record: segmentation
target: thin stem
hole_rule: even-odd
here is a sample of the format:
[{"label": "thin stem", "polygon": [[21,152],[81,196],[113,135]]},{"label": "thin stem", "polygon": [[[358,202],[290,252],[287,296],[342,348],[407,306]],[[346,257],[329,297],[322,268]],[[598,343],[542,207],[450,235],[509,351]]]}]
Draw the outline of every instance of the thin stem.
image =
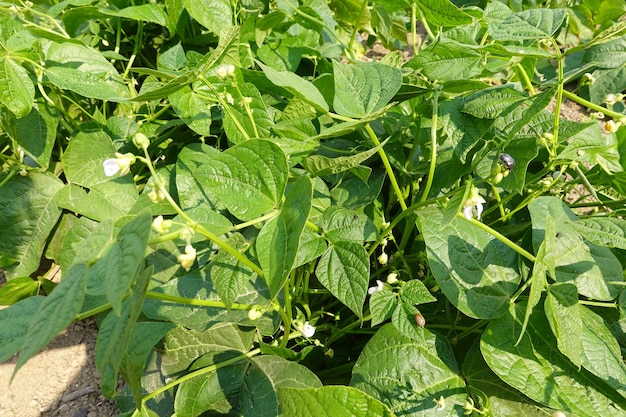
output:
[{"label": "thin stem", "polygon": [[569,99],[578,103],[590,109],[603,113],[603,114],[612,118],[616,120],[620,120],[626,117],[622,114],[598,105],[582,98],[575,94],[566,90],[563,90],[563,95]]},{"label": "thin stem", "polygon": [[558,44],[554,38],[550,38],[551,41],[555,50],[557,62],[557,70],[558,74],[557,83],[557,90],[555,107],[554,112],[553,144],[552,154],[556,155],[556,149],[558,145],[558,141],[560,120],[560,112],[563,99],[564,85],[564,66],[563,57],[560,51]]},{"label": "thin stem", "polygon": [[[392,187],[400,205],[403,211],[407,209],[407,205],[406,204],[401,190],[396,179],[395,175],[390,163],[384,150],[384,148],[379,148],[378,153],[384,166],[391,183]],[[369,123],[365,125],[365,129],[375,146],[379,146],[380,143],[375,133],[371,127]]]},{"label": "thin stem", "polygon": [[577,173],[579,176],[582,182],[585,187],[596,200],[600,201],[600,200],[595,190],[583,172],[578,164],[574,164],[574,168]]},{"label": "thin stem", "polygon": [[431,189],[434,177],[437,158],[437,135],[438,113],[438,100],[441,93],[441,87],[437,85],[434,91],[433,102],[432,120],[431,131],[431,154],[429,172],[427,177],[427,181],[420,200],[422,202],[426,200]]},{"label": "thin stem", "polygon": [[518,74],[526,87],[526,88],[531,96],[535,95],[536,93],[532,84],[531,80],[525,70],[521,63],[518,63],[516,66]]},{"label": "thin stem", "polygon": [[146,295],[147,298],[175,303],[197,306],[239,310],[250,310],[256,307],[255,305],[233,303],[229,306],[224,303],[225,302],[214,300],[205,300],[171,295],[147,290]]}]

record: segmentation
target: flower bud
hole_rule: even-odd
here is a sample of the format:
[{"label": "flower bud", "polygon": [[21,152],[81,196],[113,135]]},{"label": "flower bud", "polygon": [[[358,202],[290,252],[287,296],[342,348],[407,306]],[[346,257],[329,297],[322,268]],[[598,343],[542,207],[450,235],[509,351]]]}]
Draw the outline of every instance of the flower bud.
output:
[{"label": "flower bud", "polygon": [[254,307],[248,311],[248,318],[253,321],[257,320],[263,316],[263,311],[261,308],[254,306],[256,307]]},{"label": "flower bud", "polygon": [[179,254],[177,259],[181,265],[181,267],[188,271],[193,264],[196,258],[196,250],[191,244],[187,244],[185,248],[185,254]]},{"label": "flower bud", "polygon": [[145,149],[149,147],[150,143],[150,141],[144,133],[138,132],[138,133],[134,135],[133,140],[134,145],[138,148],[143,149]]},{"label": "flower bud", "polygon": [[156,231],[158,233],[167,233],[172,226],[173,224],[171,220],[164,220],[163,216],[159,215],[153,220],[152,225],[152,229]]},{"label": "flower bud", "polygon": [[388,255],[384,252],[382,252],[380,256],[377,259],[380,265],[386,265],[388,261]]}]

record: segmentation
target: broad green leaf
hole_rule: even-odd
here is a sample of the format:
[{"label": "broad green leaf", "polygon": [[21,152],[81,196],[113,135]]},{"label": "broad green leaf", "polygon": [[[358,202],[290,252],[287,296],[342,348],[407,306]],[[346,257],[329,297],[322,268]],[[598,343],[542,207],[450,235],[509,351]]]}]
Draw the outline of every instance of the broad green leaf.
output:
[{"label": "broad green leaf", "polygon": [[283,195],[287,180],[288,172],[286,157],[278,146],[269,141],[263,140],[250,140],[232,147],[217,155],[207,163],[200,166],[194,172],[198,179],[203,190],[218,200],[236,217],[244,221],[251,220],[272,209],[277,208]]},{"label": "broad green leaf", "polygon": [[375,201],[381,191],[386,175],[381,170],[374,170],[366,182],[354,175],[347,175],[343,177],[342,181],[333,188],[330,194],[334,204],[347,209],[360,210]]},{"label": "broad green leaf", "polygon": [[560,28],[564,21],[565,17],[565,9],[559,9],[544,8],[540,9],[530,9],[511,14],[501,20],[489,20],[488,25],[488,31],[492,38],[498,41],[518,41],[540,39],[547,38],[551,36]]},{"label": "broad green leaf", "polygon": [[624,36],[602,44],[591,47],[586,52],[583,58],[584,61],[591,63],[600,68],[614,68],[622,66],[626,60],[626,34]]},{"label": "broad green leaf", "polygon": [[119,316],[121,312],[122,301],[129,291],[130,286],[142,264],[146,252],[148,240],[150,233],[152,217],[148,212],[144,211],[122,227],[114,241],[110,243],[101,256],[91,267],[90,276],[98,280],[102,286],[114,313]]},{"label": "broad green leaf", "polygon": [[592,40],[585,44],[573,49],[582,49],[583,47],[587,48],[592,49],[593,46],[602,44],[613,40],[617,38],[626,34],[626,21],[623,20],[616,22],[596,35]]},{"label": "broad green leaf", "polygon": [[233,12],[231,4],[228,0],[182,0],[182,3],[189,14],[193,18],[210,31],[217,35],[225,29],[232,26]]},{"label": "broad green leaf", "polygon": [[355,242],[339,241],[330,245],[319,260],[316,269],[316,274],[321,284],[343,303],[351,309],[358,317],[362,318],[362,309],[367,293],[369,278],[369,257],[362,245]]},{"label": "broad green leaf", "polygon": [[580,305],[580,317],[583,324],[582,329],[582,347],[581,358],[583,367],[604,381],[610,386],[626,398],[626,364],[624,363],[620,347],[611,329],[605,322],[602,317],[595,313],[587,307]]},{"label": "broad green leaf", "polygon": [[328,157],[323,155],[313,155],[306,157],[304,161],[302,161],[302,165],[312,176],[320,176],[337,174],[358,166],[378,152],[387,143],[387,139],[379,145],[362,152],[353,155],[347,156]]},{"label": "broad green leaf", "polygon": [[533,228],[533,247],[538,248],[544,239],[546,227],[546,218],[551,217],[554,221],[556,236],[550,258],[555,267],[555,278],[557,282],[571,282],[577,286],[579,294],[597,300],[610,301],[619,295],[622,286],[611,284],[611,282],[619,282],[623,280],[622,274],[623,270],[620,263],[610,249],[584,241],[581,235],[569,224],[576,221],[577,217],[560,199],[553,197],[538,197],[529,206]]},{"label": "broad green leaf", "polygon": [[167,17],[163,5],[157,4],[144,4],[142,5],[126,7],[117,11],[114,11],[106,9],[101,9],[104,13],[125,18],[134,19],[134,20],[150,22],[158,24],[162,26],[167,26]]},{"label": "broad green leaf", "polygon": [[[234,97],[234,104],[228,103],[224,106],[223,127],[230,143],[237,144],[249,139],[256,138],[265,138],[270,136],[270,130],[273,125],[260,92],[252,83],[240,83],[235,86],[226,87],[226,91]],[[243,103],[244,98],[251,101],[247,104]]]},{"label": "broad green leaf", "polygon": [[[492,416],[505,417],[517,417],[521,416],[530,417],[545,417],[551,415],[554,411],[546,407],[542,407],[537,403],[525,396],[519,391],[506,384],[495,374],[491,370],[487,365],[480,352],[479,343],[474,343],[463,360],[463,375],[473,392],[478,390],[482,393],[473,397],[482,400],[476,406],[489,407]],[[483,398],[487,399],[489,403],[482,403]]]},{"label": "broad green leaf", "polygon": [[384,288],[383,290],[377,291],[372,294],[369,301],[370,312],[372,317],[371,322],[371,326],[373,327],[383,322],[391,317],[398,304],[398,299],[395,293]]},{"label": "broad green leaf", "polygon": [[212,117],[210,107],[215,104],[213,100],[210,100],[192,90],[190,86],[177,87],[176,91],[172,93],[168,97],[176,114],[193,130],[200,135],[210,135],[211,131],[210,127],[212,122]]},{"label": "broad green leaf", "polygon": [[327,386],[320,388],[308,388],[304,389],[290,388],[278,388],[278,395],[284,417],[311,417],[332,416],[355,417],[395,417],[388,407],[377,399],[357,389],[347,386]]},{"label": "broad green leaf", "polygon": [[622,91],[626,89],[626,67],[622,66],[611,69],[599,69],[592,72],[592,76],[595,77],[595,82],[589,86],[589,96],[591,101],[599,105],[602,105],[608,94],[614,94],[618,91]]},{"label": "broad green leaf", "polygon": [[624,171],[620,161],[620,154],[616,137],[613,134],[603,135],[598,124],[594,123],[584,130],[578,133],[569,139],[566,148],[557,156],[560,159],[587,163],[593,165],[599,164],[608,174]]},{"label": "broad green leaf", "polygon": [[517,289],[520,279],[517,253],[481,228],[458,216],[443,228],[439,227],[442,217],[441,211],[437,209],[429,209],[418,213],[421,225],[421,230],[424,236],[429,264],[434,277],[448,299],[464,313],[471,317],[484,319],[497,317],[504,313],[509,305],[511,295]]},{"label": "broad green leaf", "polygon": [[526,98],[524,94],[517,90],[507,86],[499,86],[476,92],[467,97],[461,111],[479,118],[495,119],[504,112],[520,104]]},{"label": "broad green leaf", "polygon": [[[257,327],[262,334],[274,334],[281,318],[274,312],[265,313],[259,320],[250,320],[247,310],[232,309],[228,311],[223,303],[206,271],[202,270],[195,270],[183,276],[172,278],[167,282],[152,289],[153,294],[144,302],[143,313],[147,316],[156,320],[167,320],[199,331],[203,331],[221,322],[239,323],[243,326]],[[235,303],[252,305],[267,306],[270,302],[269,290],[263,280],[257,276],[256,279],[246,281],[240,291]],[[165,302],[155,299],[160,294],[164,294],[166,301],[168,296],[199,299],[201,301],[195,305],[190,305],[185,303]]]},{"label": "broad green leaf", "polygon": [[[100,77],[105,74],[109,74],[113,76],[119,75],[114,65],[103,56],[101,52],[92,47],[90,47],[78,42],[51,42],[46,51],[46,59],[49,61],[47,66],[50,67],[58,66],[75,69],[80,72],[93,74],[96,77]],[[83,18],[82,25],[86,21]]]},{"label": "broad green leaf", "polygon": [[57,127],[59,123],[58,115],[54,109],[49,104],[42,100],[37,100],[33,109],[26,116],[16,120],[15,125],[15,138],[17,142],[27,155],[31,157],[39,166],[45,169],[48,168],[57,133]]},{"label": "broad green leaf", "polygon": [[110,137],[103,131],[93,131],[91,132],[79,132],[70,141],[61,159],[64,173],[68,182],[90,188],[94,186],[111,180],[112,179],[105,175],[103,164],[104,160],[114,157],[115,148]]},{"label": "broad green leaf", "polygon": [[237,67],[241,67],[239,52],[240,40],[240,28],[236,26],[231,26],[221,30],[219,37],[218,46],[209,53],[203,56],[198,63],[198,68],[211,68],[220,64],[231,64]]},{"label": "broad green leaf", "polygon": [[200,206],[207,206],[212,209],[216,209],[214,205],[210,204],[210,199],[203,191],[201,185],[201,180],[194,173],[197,168],[207,163],[218,155],[219,151],[216,149],[207,145],[198,143],[188,145],[181,150],[177,157],[175,172],[175,186],[178,196],[178,201],[182,209],[187,209]]},{"label": "broad green leaf", "polygon": [[401,288],[400,293],[400,297],[403,303],[414,305],[422,304],[437,301],[437,299],[431,294],[423,283],[423,282],[418,279],[413,279],[406,282]]},{"label": "broad green leaf", "polygon": [[46,73],[48,80],[57,87],[64,90],[70,90],[84,97],[106,101],[119,102],[126,101],[130,96],[128,89],[124,83],[119,79],[108,76],[104,78],[99,77],[89,72],[84,72],[73,68],[58,66],[52,66],[47,68]]},{"label": "broad green leaf", "polygon": [[335,94],[333,102],[333,109],[339,114],[346,117],[361,118],[383,108],[393,97],[400,87],[402,82],[402,72],[397,68],[377,63],[357,63],[350,65],[333,61],[333,69],[335,88]]},{"label": "broad green leaf", "polygon": [[[462,406],[467,396],[463,379],[458,375],[459,370],[451,348],[444,337],[425,329],[414,327],[412,338],[399,333],[392,324],[387,324],[379,330],[366,345],[354,366],[350,386],[357,388],[383,402],[397,415],[412,417],[432,415],[453,416],[462,416],[464,411]],[[445,402],[441,410],[435,401],[444,396]]]},{"label": "broad green leaf", "polygon": [[585,219],[578,219],[577,221],[567,224],[579,233],[587,240],[597,245],[612,248],[617,248],[626,250],[626,220],[615,218],[589,218]]},{"label": "broad green leaf", "polygon": [[422,51],[406,64],[406,67],[419,70],[431,80],[443,82],[472,78],[480,74],[483,70],[483,56],[478,52],[473,50],[459,45],[455,43],[445,43],[437,42],[430,45]]},{"label": "broad green leaf", "polygon": [[88,267],[84,264],[77,264],[64,273],[63,280],[55,288],[50,295],[43,300],[31,321],[23,343],[19,357],[16,364],[14,374],[31,358],[58,334],[72,323],[81,309],[85,295],[85,289]]},{"label": "broad green leaf", "polygon": [[572,363],[580,369],[581,365],[581,357],[580,359],[582,344],[581,335],[583,324],[581,319],[580,308],[578,301],[578,293],[576,288],[573,284],[565,283],[556,283],[548,286],[547,296],[544,306],[547,319],[556,338],[559,351],[569,358]]},{"label": "broad green leaf", "polygon": [[255,331],[244,331],[232,323],[221,322],[202,332],[180,326],[166,334],[163,341],[163,353],[162,360],[164,371],[169,375],[173,375],[185,370],[199,357],[212,351],[234,350],[242,353],[247,351],[251,348],[255,335]]},{"label": "broad green leaf", "polygon": [[471,16],[461,10],[452,2],[448,0],[423,0],[417,3],[425,18],[430,25],[437,26],[443,26],[447,27],[464,25],[472,23],[473,20]]},{"label": "broad green leaf", "polygon": [[133,327],[129,344],[129,348],[121,363],[120,371],[125,381],[130,387],[137,406],[141,406],[142,398],[143,394],[142,389],[141,380],[148,357],[151,353],[153,348],[163,337],[168,331],[176,327],[174,323],[154,322],[138,322]]},{"label": "broad green leaf", "polygon": [[119,178],[114,178],[102,183],[97,184],[92,187],[88,191],[81,187],[73,183],[67,184],[56,194],[54,201],[58,206],[97,221],[102,221],[108,219],[115,220],[125,215],[129,214],[138,198],[136,185],[130,175]]},{"label": "broad green leaf", "polygon": [[482,139],[485,134],[489,132],[492,124],[491,120],[476,117],[461,111],[464,105],[464,100],[461,98],[451,101],[444,101],[440,106],[441,121],[445,132],[452,142],[454,146],[454,151],[461,162],[465,163],[468,155]]},{"label": "broad green leaf", "polygon": [[[217,292],[228,309],[240,294],[241,290],[248,281],[254,281],[256,274],[247,266],[227,252],[221,249],[213,256],[209,267],[211,279]],[[243,235],[239,233],[233,233],[226,242],[236,249],[242,251],[246,248],[247,244]]]},{"label": "broad green leaf", "polygon": [[119,369],[128,349],[131,338],[132,330],[141,312],[148,283],[153,272],[153,268],[149,267],[140,273],[134,284],[132,294],[122,302],[120,315],[110,312],[101,323],[96,342],[95,359],[97,369],[101,379],[101,389],[104,396],[110,399],[115,393]]},{"label": "broad green leaf", "polygon": [[[515,166],[503,180],[497,185],[504,189],[522,194],[526,183],[526,177],[528,170],[528,166],[533,159],[539,154],[539,148],[536,144],[536,137],[528,139],[524,138],[512,139],[502,151],[512,156],[515,160]],[[494,154],[495,163],[500,163],[496,159],[499,155]]]},{"label": "broad green leaf", "polygon": [[0,339],[2,342],[0,345],[0,362],[4,362],[9,359],[24,346],[29,327],[36,314],[45,298],[40,296],[35,296],[24,299],[5,309],[0,309],[0,320],[3,324],[0,328]]},{"label": "broad green leaf", "polygon": [[324,98],[317,88],[311,82],[304,79],[289,71],[279,71],[261,63],[257,62],[263,71],[265,75],[272,83],[289,91],[289,92],[302,99],[313,106],[318,111],[324,113],[328,112],[329,108]]},{"label": "broad green leaf", "polygon": [[21,66],[13,60],[7,57],[0,57],[0,102],[10,110],[16,117],[20,118],[28,115],[32,108],[35,94],[34,86],[27,71]]},{"label": "broad green leaf", "polygon": [[349,241],[359,243],[378,239],[378,231],[371,219],[366,215],[357,211],[348,210],[337,206],[332,206],[324,212],[321,225],[325,236],[330,242]]},{"label": "broad green leaf", "polygon": [[36,295],[39,290],[40,286],[39,282],[29,277],[18,277],[12,279],[4,284],[0,289],[0,305],[12,305],[23,299]]},{"label": "broad green leaf", "polygon": [[311,207],[311,201],[313,192],[311,180],[305,176],[300,176],[287,190],[280,214],[266,223],[258,234],[256,241],[256,251],[268,285],[271,295],[275,296],[282,288],[291,270],[296,259],[301,235],[306,223]]},{"label": "broad green leaf", "polygon": [[5,256],[16,261],[16,264],[2,266],[8,279],[19,276],[27,276],[37,270],[48,236],[60,217],[61,211],[54,202],[54,195],[62,187],[62,183],[52,174],[30,171],[27,177],[16,175],[3,185],[0,194],[0,230],[2,230],[2,239],[0,239],[0,256]]},{"label": "broad green leaf", "polygon": [[327,243],[325,239],[307,228],[304,228],[300,238],[299,246],[293,268],[307,264],[323,254],[327,247]]},{"label": "broad green leaf", "polygon": [[517,346],[516,340],[521,329],[521,318],[526,307],[522,304],[518,304],[513,312],[509,312],[503,316],[491,321],[481,338],[481,352],[490,368],[506,383],[536,401],[554,409],[566,411],[582,417],[601,416],[601,415],[624,416],[625,399],[610,391],[594,377],[583,371],[579,371],[557,348],[557,342],[553,335],[546,317],[540,309],[535,309],[530,319],[528,329]]},{"label": "broad green leaf", "polygon": [[179,43],[160,53],[157,59],[157,65],[160,70],[169,70],[178,71],[182,69],[186,64],[186,58],[184,49],[180,42]]}]

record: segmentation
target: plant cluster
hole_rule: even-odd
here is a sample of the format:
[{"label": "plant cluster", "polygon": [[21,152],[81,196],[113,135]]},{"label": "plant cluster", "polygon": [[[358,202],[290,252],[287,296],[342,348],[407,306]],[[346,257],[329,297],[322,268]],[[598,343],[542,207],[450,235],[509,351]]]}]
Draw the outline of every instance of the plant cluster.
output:
[{"label": "plant cluster", "polygon": [[[8,281],[1,289],[0,362],[19,352],[16,370],[74,321],[94,316],[100,324],[95,357],[104,396],[116,398],[123,416],[440,416],[626,416],[626,296],[624,276],[626,261],[626,127],[626,21],[624,0],[377,0],[199,0],[132,1],[124,0],[51,1],[0,3],[0,265]],[[584,121],[568,121],[560,116],[566,100],[588,108]],[[365,55],[375,43],[391,50],[380,61],[364,62]]]}]

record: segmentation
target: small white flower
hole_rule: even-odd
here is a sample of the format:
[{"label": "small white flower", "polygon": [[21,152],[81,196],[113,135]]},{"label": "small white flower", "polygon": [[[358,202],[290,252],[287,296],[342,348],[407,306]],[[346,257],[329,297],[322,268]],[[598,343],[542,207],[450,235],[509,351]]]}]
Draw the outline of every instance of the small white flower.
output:
[{"label": "small white flower", "polygon": [[388,261],[388,255],[384,252],[382,252],[380,256],[377,258],[378,262],[382,265],[386,265]]},{"label": "small white flower", "polygon": [[226,103],[227,101],[230,105],[234,105],[235,102],[233,97],[230,93],[226,93],[225,97]]},{"label": "small white flower", "polygon": [[581,85],[592,85],[595,81],[595,77],[590,73],[586,73],[582,76]]},{"label": "small white flower", "polygon": [[258,319],[263,316],[263,311],[261,308],[257,307],[254,307],[248,311],[248,318],[253,321],[257,320]]},{"label": "small white flower", "polygon": [[230,64],[224,64],[219,66],[218,66],[215,71],[216,71],[216,75],[222,80],[227,79],[225,78],[230,77],[234,76],[235,69],[234,65]]},{"label": "small white flower", "polygon": [[615,94],[609,93],[611,94],[607,94],[604,100],[604,103],[610,106],[611,106],[615,105],[618,100],[617,96]]},{"label": "small white flower", "polygon": [[617,123],[613,120],[608,120],[605,124],[604,128],[605,128],[606,131],[610,133],[614,133],[617,132],[617,131],[621,125],[621,122],[617,122]]},{"label": "small white flower", "polygon": [[388,275],[386,281],[387,283],[391,285],[397,283],[398,281],[398,274],[394,272],[389,274]]},{"label": "small white flower", "polygon": [[177,259],[181,265],[185,270],[189,270],[193,264],[196,258],[196,250],[191,244],[187,244],[185,248],[185,254],[179,254]]},{"label": "small white flower", "polygon": [[443,396],[439,396],[441,397],[437,400],[438,399],[433,399],[437,406],[436,410],[438,411],[442,411],[444,410],[446,406],[445,399]]},{"label": "small white flower", "polygon": [[302,333],[304,337],[310,338],[314,335],[316,330],[315,327],[310,324],[309,321],[305,321],[304,325],[302,329]]},{"label": "small white flower", "polygon": [[110,158],[103,161],[103,167],[105,175],[110,177],[115,175],[119,172],[121,176],[128,174],[130,171],[130,166],[134,163],[136,158],[133,154],[129,153],[125,154],[115,153],[116,158]]},{"label": "small white flower", "polygon": [[163,216],[159,215],[153,220],[152,225],[152,229],[159,233],[167,233],[172,226],[173,224],[171,220],[164,220]]},{"label": "small white flower", "polygon": [[384,284],[382,281],[378,280],[376,280],[377,285],[372,287],[368,288],[368,294],[371,295],[375,293],[376,292],[383,290],[384,286]]},{"label": "small white flower", "polygon": [[159,203],[163,201],[165,197],[164,193],[159,189],[155,188],[148,193],[148,196],[151,202],[155,204]]},{"label": "small white flower", "polygon": [[473,218],[474,211],[475,209],[477,221],[481,219],[481,215],[483,211],[483,205],[486,201],[480,196],[477,188],[473,188],[470,194],[470,196],[465,202],[463,209],[464,218],[469,219]]}]

